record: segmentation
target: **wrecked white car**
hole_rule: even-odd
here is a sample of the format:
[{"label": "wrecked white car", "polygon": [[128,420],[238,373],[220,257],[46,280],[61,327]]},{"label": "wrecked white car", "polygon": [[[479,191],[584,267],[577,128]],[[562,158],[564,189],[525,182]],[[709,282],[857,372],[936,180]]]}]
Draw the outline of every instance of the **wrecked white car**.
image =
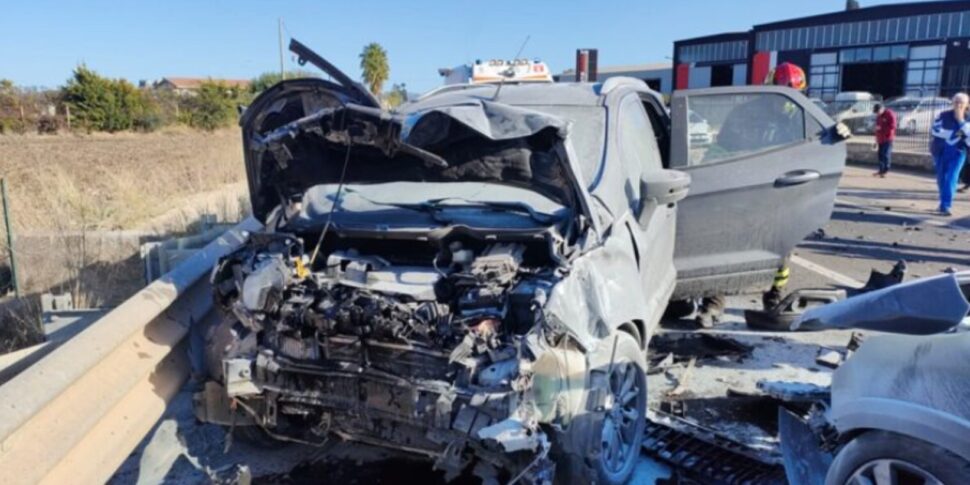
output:
[{"label": "wrecked white car", "polygon": [[[678,202],[686,196],[691,177],[668,168],[678,155],[686,162],[686,146],[670,151],[678,132],[687,144],[686,121],[672,123],[659,95],[635,79],[612,79],[604,84],[492,85],[451,87],[387,113],[366,90],[295,40],[290,47],[301,59],[325,70],[335,80],[305,79],[285,81],[262,93],[244,113],[242,126],[253,213],[266,225],[247,245],[220,262],[211,279],[225,319],[208,334],[209,383],[197,397],[197,414],[201,420],[229,426],[234,433],[261,434],[280,440],[320,444],[337,437],[427,457],[451,476],[468,471],[486,480],[522,482],[624,483],[632,473],[642,440],[646,407],[645,348],[675,286],[674,243]],[[813,195],[811,212],[831,210],[832,200]],[[800,103],[809,104],[797,94],[757,86]],[[818,123],[804,126],[801,145],[822,142],[807,135]],[[817,172],[797,179],[785,188],[819,179]],[[721,274],[751,270],[740,260]],[[694,260],[696,270],[715,266],[711,260]],[[734,154],[743,163],[759,150]]]},{"label": "wrecked white car", "polygon": [[970,307],[970,271],[916,280],[811,310],[795,322],[794,328],[808,330],[839,328],[865,329],[906,335],[879,334],[866,337],[859,348],[834,373],[828,398],[808,408],[790,405],[779,409],[780,438],[789,482],[794,485],[917,484],[935,485],[965,483],[970,474],[970,390],[966,360],[970,353],[970,335],[966,328],[953,332],[967,317]]}]

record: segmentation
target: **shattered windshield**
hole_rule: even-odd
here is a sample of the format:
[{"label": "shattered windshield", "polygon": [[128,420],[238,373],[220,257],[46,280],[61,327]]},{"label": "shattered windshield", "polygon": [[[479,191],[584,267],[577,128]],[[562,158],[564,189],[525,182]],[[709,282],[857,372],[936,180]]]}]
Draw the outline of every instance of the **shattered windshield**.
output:
[{"label": "shattered windshield", "polygon": [[535,105],[526,107],[561,118],[572,123],[570,139],[578,160],[577,161],[581,172],[580,176],[584,185],[589,186],[595,178],[603,159],[605,147],[604,141],[606,118],[605,108],[600,106],[567,106]]}]

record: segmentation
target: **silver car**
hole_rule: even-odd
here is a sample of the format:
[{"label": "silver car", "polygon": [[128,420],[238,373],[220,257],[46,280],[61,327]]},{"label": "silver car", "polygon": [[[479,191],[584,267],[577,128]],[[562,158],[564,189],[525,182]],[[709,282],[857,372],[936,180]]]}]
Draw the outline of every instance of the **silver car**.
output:
[{"label": "silver car", "polygon": [[[629,478],[640,450],[646,411],[645,353],[650,337],[670,297],[678,292],[724,291],[771,279],[776,263],[804,236],[828,219],[846,151],[829,118],[796,91],[771,87],[730,88],[676,93],[669,113],[660,96],[640,80],[615,78],[602,83],[456,86],[440,90],[389,113],[360,85],[295,40],[290,47],[301,59],[325,70],[333,80],[287,79],[258,96],[241,120],[253,212],[266,228],[214,269],[212,280],[224,319],[208,332],[208,382],[197,398],[197,416],[252,438],[319,444],[338,437],[428,459],[451,477],[470,472],[486,480],[620,484]],[[717,136],[695,147],[688,135],[687,104],[712,124]],[[754,108],[779,111],[753,120]]]}]

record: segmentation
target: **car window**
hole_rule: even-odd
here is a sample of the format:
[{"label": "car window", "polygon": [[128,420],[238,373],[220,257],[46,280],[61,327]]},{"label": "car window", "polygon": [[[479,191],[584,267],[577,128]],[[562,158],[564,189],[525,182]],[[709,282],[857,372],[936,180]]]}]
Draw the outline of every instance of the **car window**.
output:
[{"label": "car window", "polygon": [[643,173],[663,169],[659,149],[651,123],[639,98],[635,94],[627,97],[621,102],[618,113],[618,117],[619,153],[626,175],[627,183],[625,189],[632,209],[638,207],[640,199],[640,183]]},{"label": "car window", "polygon": [[526,107],[538,111],[550,114],[572,122],[570,137],[572,145],[577,157],[581,172],[579,175],[586,186],[590,186],[594,181],[600,169],[603,159],[605,147],[604,142],[606,126],[606,117],[605,108],[600,106],[567,106],[531,105]]},{"label": "car window", "polygon": [[636,159],[636,163],[642,171],[650,171],[662,169],[662,163],[660,159],[656,138],[652,125],[638,97],[634,96],[629,96],[621,103],[619,115],[620,145],[621,155],[633,155]]},{"label": "car window", "polygon": [[803,108],[785,96],[773,93],[753,93],[749,94],[727,94],[692,96],[688,98],[688,108],[707,121],[706,125],[690,125],[689,130],[689,146],[690,150],[689,165],[702,165],[762,151],[805,140],[805,114]]}]

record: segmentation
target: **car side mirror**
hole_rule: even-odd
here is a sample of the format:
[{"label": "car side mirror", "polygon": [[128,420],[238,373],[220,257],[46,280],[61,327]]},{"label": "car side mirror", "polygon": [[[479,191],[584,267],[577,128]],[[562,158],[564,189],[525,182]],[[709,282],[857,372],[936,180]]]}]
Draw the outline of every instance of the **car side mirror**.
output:
[{"label": "car side mirror", "polygon": [[690,174],[680,171],[666,169],[645,173],[641,181],[641,205],[638,216],[639,221],[643,226],[647,221],[643,218],[649,218],[652,211],[648,210],[649,206],[673,205],[687,196],[691,181]]}]

